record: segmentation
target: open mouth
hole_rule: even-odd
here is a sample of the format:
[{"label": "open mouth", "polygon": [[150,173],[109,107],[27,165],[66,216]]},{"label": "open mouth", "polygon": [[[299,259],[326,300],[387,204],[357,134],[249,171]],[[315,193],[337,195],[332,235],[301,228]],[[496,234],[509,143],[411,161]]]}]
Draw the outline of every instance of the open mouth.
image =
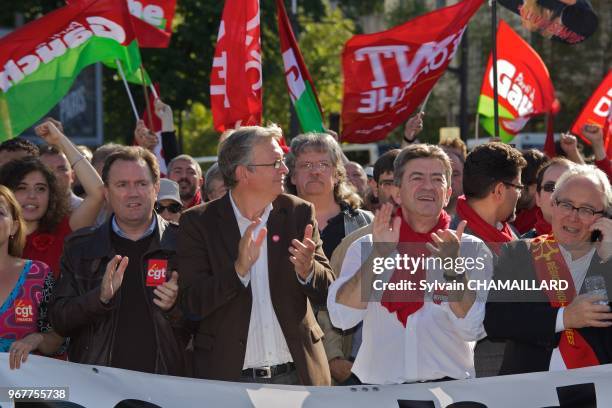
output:
[{"label": "open mouth", "polygon": [[567,226],[563,226],[562,229],[566,232],[570,233],[571,234],[577,234],[580,230],[578,228],[574,228]]},{"label": "open mouth", "polygon": [[136,208],[141,206],[141,204],[139,203],[129,203],[125,206],[128,208]]}]

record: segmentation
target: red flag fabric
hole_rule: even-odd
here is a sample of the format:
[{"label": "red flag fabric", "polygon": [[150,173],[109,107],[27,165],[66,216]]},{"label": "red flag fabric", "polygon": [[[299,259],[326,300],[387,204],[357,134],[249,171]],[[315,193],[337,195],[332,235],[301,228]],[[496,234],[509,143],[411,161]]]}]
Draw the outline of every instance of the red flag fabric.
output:
[{"label": "red flag fabric", "polygon": [[[507,143],[512,136],[517,135],[531,117],[551,112],[556,113],[560,107],[555,102],[555,91],[547,68],[540,57],[533,48],[504,21],[500,19],[497,35],[497,43],[498,99],[500,114],[500,132],[508,137],[501,137]],[[493,86],[492,57],[490,55],[481,89],[481,99],[486,98],[493,99]]]},{"label": "red flag fabric", "polygon": [[612,158],[610,150],[612,143],[610,143],[609,126],[606,130],[606,121],[612,113],[612,70],[610,70],[604,79],[589,99],[581,112],[572,126],[571,131],[574,134],[580,136],[588,145],[591,142],[582,135],[582,127],[586,124],[596,125],[604,128],[604,136],[608,150],[608,158]]},{"label": "red flag fabric", "polygon": [[[144,111],[141,117],[145,124],[151,131],[155,132],[158,137],[158,143],[153,151],[157,159],[162,177],[166,176],[168,172],[162,148],[162,134],[161,136],[162,125],[161,121],[154,111],[155,101],[156,98],[153,92],[148,92],[150,112],[145,105]],[[154,84],[159,99],[161,96],[159,84]]]},{"label": "red flag fabric", "polygon": [[176,0],[127,0],[128,5],[132,19],[134,30],[141,48],[168,48],[172,32],[172,22],[174,17],[176,5]]},{"label": "red flag fabric", "polygon": [[221,132],[245,125],[261,125],[262,109],[262,83],[261,60],[260,21],[259,0],[226,0],[218,35],[211,74],[210,83],[211,104],[215,129]]},{"label": "red flag fabric", "polygon": [[382,32],[352,37],[345,45],[342,57],[344,81],[344,93],[342,113],[343,130],[341,140],[357,143],[366,143],[384,139],[387,134],[407,119],[423,101],[436,82],[443,74],[459,47],[460,40],[469,20],[482,4],[484,0],[465,0],[456,4],[420,16],[404,24]]}]

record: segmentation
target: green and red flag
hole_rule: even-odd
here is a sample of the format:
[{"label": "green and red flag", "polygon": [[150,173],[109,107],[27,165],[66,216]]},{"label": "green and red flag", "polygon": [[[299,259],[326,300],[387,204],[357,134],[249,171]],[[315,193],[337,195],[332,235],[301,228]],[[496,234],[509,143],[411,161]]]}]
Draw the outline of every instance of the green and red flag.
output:
[{"label": "green and red flag", "polygon": [[131,75],[142,65],[137,41],[132,28],[130,14],[125,0],[83,0],[67,5],[21,27],[0,40],[0,140],[4,140],[18,135],[46,114],[69,90],[78,74],[87,66],[100,62],[114,65],[119,60],[126,75]]},{"label": "green and red flag", "polygon": [[[555,103],[555,91],[548,71],[543,61],[533,48],[516,33],[504,21],[500,19],[497,35],[497,76],[500,134],[502,141],[508,142],[519,133],[531,117],[556,111],[559,103]],[[478,107],[481,125],[489,134],[494,135],[494,113],[492,56],[490,55],[482,84]]]},{"label": "green and red flag", "polygon": [[303,132],[320,132],[324,131],[322,110],[317,96],[313,81],[309,73],[305,64],[299,48],[288,17],[286,11],[283,0],[276,0],[278,19],[278,24],[281,48],[285,73],[285,77],[291,101],[295,109]]}]

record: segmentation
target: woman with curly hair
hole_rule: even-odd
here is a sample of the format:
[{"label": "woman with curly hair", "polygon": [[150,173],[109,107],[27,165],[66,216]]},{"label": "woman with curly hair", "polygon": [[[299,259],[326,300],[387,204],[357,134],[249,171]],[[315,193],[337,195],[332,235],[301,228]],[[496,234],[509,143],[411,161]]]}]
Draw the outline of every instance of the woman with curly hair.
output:
[{"label": "woman with curly hair", "polygon": [[66,155],[87,194],[80,206],[70,213],[67,198],[59,188],[55,177],[51,170],[36,158],[28,158],[11,161],[0,168],[0,184],[7,186],[14,194],[21,207],[26,225],[26,242],[23,254],[27,258],[45,262],[51,269],[55,278],[59,278],[60,272],[59,263],[65,238],[73,231],[93,224],[103,202],[103,183],[96,171],[65,135],[60,132],[51,122],[46,122],[36,128],[36,132],[49,144],[55,146]]},{"label": "woman with curly hair", "polygon": [[24,245],[26,228],[19,204],[10,190],[6,187],[0,185],[0,352],[9,352],[9,364],[11,369],[20,367],[21,363],[25,362],[30,352],[37,351],[43,354],[55,354],[64,340],[52,331],[47,318],[47,307],[54,281],[51,271],[45,263],[21,258]]}]

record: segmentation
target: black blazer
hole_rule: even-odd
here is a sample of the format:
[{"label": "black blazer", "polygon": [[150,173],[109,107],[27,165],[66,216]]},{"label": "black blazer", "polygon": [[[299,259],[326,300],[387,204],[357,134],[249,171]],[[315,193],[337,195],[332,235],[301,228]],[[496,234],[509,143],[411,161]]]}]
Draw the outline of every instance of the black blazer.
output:
[{"label": "black blazer", "polygon": [[[506,340],[506,348],[500,374],[512,374],[542,371],[548,371],[552,352],[558,345],[561,333],[555,333],[556,318],[558,309],[551,306],[545,293],[541,291],[531,292],[529,302],[508,302],[512,295],[507,291],[491,291],[488,298],[484,323],[485,330],[490,338]],[[528,280],[537,279],[535,267],[525,239],[505,244],[494,268],[494,280],[506,280],[511,279]],[[588,327],[577,330],[593,348],[601,364],[612,363],[612,328],[598,328]],[[609,294],[612,289],[612,260],[602,263],[596,252],[593,257],[586,276],[599,275],[604,276]],[[585,289],[584,284],[580,293]]]}]

